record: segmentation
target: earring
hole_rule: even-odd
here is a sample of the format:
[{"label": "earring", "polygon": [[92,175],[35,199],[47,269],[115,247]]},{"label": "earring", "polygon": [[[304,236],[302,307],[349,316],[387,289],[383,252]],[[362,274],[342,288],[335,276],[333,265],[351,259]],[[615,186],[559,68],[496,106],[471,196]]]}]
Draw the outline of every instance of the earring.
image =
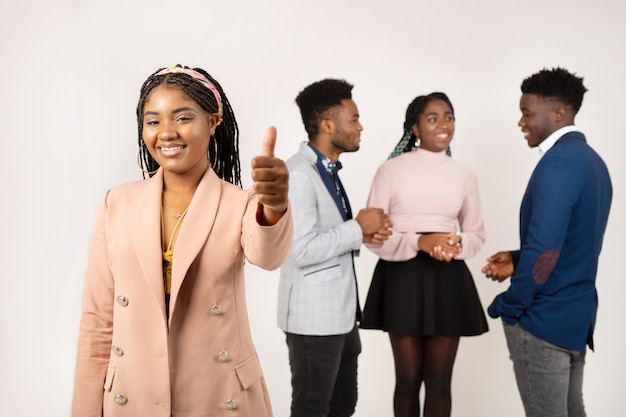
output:
[{"label": "earring", "polygon": [[158,167],[156,170],[152,171],[148,171],[143,168],[141,164],[140,155],[140,154],[138,151],[137,160],[138,166],[142,173],[143,173],[150,176],[154,175],[158,170]]},{"label": "earring", "polygon": [[213,141],[214,145],[214,153],[215,157],[213,162],[211,162],[210,155],[210,151],[207,155],[207,158],[212,169],[214,169],[217,163],[218,159],[218,146],[216,138],[214,136],[210,136],[210,141]]},{"label": "earring", "polygon": [[415,147],[418,148],[419,148],[421,141],[419,137],[416,137],[415,142]]}]

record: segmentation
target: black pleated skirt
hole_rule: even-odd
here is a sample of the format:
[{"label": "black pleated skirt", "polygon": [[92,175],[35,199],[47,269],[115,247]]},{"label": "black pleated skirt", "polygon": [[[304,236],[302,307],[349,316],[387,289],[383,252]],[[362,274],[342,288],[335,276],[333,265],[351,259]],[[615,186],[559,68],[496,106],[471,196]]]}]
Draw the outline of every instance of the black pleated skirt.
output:
[{"label": "black pleated skirt", "polygon": [[416,257],[408,261],[394,262],[379,260],[375,269],[363,312],[363,318],[359,327],[365,329],[377,329],[392,333],[423,336],[441,336],[454,337],[479,335],[489,330],[483,309],[471,274],[464,261],[456,260],[449,262],[438,261],[420,250]]}]

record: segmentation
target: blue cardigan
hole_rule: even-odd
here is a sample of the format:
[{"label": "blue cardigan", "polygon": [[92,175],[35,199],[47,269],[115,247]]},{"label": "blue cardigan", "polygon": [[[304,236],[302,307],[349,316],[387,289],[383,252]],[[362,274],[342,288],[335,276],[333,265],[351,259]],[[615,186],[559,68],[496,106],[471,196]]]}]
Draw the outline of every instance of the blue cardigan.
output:
[{"label": "blue cardigan", "polygon": [[595,284],[598,262],[612,198],[612,185],[606,165],[597,153],[588,145],[581,132],[568,132],[542,157],[532,174],[522,201],[520,213],[520,250],[511,252],[515,269],[508,290],[498,295],[487,310],[492,318],[501,317],[504,322],[511,324],[518,322],[526,330],[535,336],[555,345],[582,352],[587,344],[593,349],[592,338],[598,302]]}]

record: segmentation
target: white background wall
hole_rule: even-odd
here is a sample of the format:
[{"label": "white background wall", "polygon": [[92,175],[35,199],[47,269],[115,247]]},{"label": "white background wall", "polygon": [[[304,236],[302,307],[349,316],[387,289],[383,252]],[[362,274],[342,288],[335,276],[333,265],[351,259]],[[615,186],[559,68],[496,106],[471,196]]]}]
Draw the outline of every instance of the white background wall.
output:
[{"label": "white background wall", "polygon": [[[588,92],[576,122],[608,164],[613,178],[615,195],[599,269],[598,285],[600,300],[595,353],[588,354],[584,390],[589,416],[617,417],[626,415],[624,341],[625,289],[623,266],[625,165],[624,153],[626,6],[625,0],[548,0],[404,1],[336,0],[124,1],[67,0],[22,2],[3,0],[0,6],[0,173],[2,181],[0,271],[0,359],[0,414],[13,417],[68,416],[70,406],[81,293],[89,236],[98,204],[106,188],[141,178],[137,165],[135,108],[141,82],[157,68],[178,63],[203,67],[220,80],[235,109],[240,124],[244,185],[249,187],[249,160],[258,152],[266,125],[275,124],[279,133],[277,155],[287,159],[306,137],[293,99],[305,85],[326,77],[345,78],[356,85],[353,92],[365,129],[360,152],[342,155],[342,176],[355,210],[365,205],[372,175],[399,139],[406,105],[417,95],[439,90],[451,96],[458,119],[452,156],[475,170],[479,178],[488,238],[484,249],[469,263],[485,308],[507,284],[495,284],[479,274],[485,258],[497,250],[514,248],[517,244],[518,208],[528,176],[538,160],[537,150],[529,150],[517,126],[520,82],[543,67],[563,66],[585,77]],[[489,320],[491,331],[479,337],[462,339],[453,379],[453,417],[523,416],[499,320]],[[275,324],[278,273],[249,268],[247,274],[252,329],[265,371],[276,416],[289,416],[290,380],[284,336]],[[394,381],[392,356],[385,333],[362,330],[363,353],[360,360],[358,417],[390,416]],[[364,300],[376,258],[364,248],[357,264],[361,295]]]}]

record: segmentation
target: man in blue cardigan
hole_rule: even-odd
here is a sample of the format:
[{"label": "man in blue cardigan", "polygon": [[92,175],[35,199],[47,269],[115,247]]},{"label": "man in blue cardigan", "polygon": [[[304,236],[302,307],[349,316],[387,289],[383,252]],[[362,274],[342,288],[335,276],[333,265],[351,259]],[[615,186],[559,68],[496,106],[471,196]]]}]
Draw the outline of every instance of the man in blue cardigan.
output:
[{"label": "man in blue cardigan", "polygon": [[586,90],[582,79],[562,68],[542,70],[524,80],[521,86],[520,108],[522,115],[518,123],[530,147],[538,147],[542,157],[532,174],[522,201],[520,213],[520,250],[499,252],[489,258],[483,270],[487,277],[500,282],[511,276],[509,289],[498,295],[487,310],[492,318],[501,317],[520,395],[528,417],[586,416],[582,395],[582,384],[586,345],[593,349],[593,336],[597,307],[597,295],[595,285],[598,262],[612,198],[612,185],[606,165],[600,157],[587,143],[584,136],[573,124]]}]

